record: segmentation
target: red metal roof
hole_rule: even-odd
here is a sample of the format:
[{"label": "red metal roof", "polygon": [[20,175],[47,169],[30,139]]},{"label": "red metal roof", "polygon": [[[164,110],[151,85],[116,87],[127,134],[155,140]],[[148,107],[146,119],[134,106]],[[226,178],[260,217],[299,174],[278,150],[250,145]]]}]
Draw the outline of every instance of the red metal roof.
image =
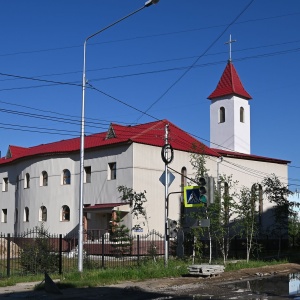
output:
[{"label": "red metal roof", "polygon": [[[207,155],[219,157],[219,154],[167,120],[162,120],[158,121],[134,126],[125,126],[116,124],[112,124],[109,130],[113,130],[114,135],[110,135],[106,132],[99,133],[91,135],[85,137],[85,150],[94,149],[100,147],[110,146],[127,143],[138,143],[161,147],[164,145],[165,125],[169,123],[169,142],[174,149],[189,152],[193,152],[195,148]],[[80,137],[71,139],[59,141],[27,148],[14,146],[9,146],[10,156],[1,158],[0,161],[0,165],[35,156],[46,156],[56,154],[64,154],[74,152],[79,152],[80,148]]]},{"label": "red metal roof", "polygon": [[231,95],[235,95],[239,96],[248,100],[252,98],[244,88],[238,75],[236,70],[231,61],[228,61],[228,62],[219,82],[215,90],[209,95],[208,99],[212,100],[213,99],[224,96]]}]

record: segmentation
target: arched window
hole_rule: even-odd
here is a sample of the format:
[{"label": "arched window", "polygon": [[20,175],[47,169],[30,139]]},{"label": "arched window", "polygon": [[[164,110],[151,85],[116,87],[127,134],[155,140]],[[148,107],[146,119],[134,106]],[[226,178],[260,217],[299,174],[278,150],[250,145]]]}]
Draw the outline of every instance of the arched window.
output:
[{"label": "arched window", "polygon": [[224,218],[227,224],[229,223],[230,213],[230,203],[229,190],[229,186],[227,182],[224,182],[224,190],[223,197],[224,213]]},{"label": "arched window", "polygon": [[188,185],[187,184],[187,180],[186,175],[187,177],[187,171],[186,167],[182,167],[181,172],[181,189],[183,192],[184,186]]},{"label": "arched window", "polygon": [[24,212],[24,222],[29,222],[29,208],[27,207],[25,207]]},{"label": "arched window", "polygon": [[262,221],[263,209],[263,190],[261,185],[259,183],[258,188],[258,192],[259,208],[259,225],[262,225]]},{"label": "arched window", "polygon": [[240,122],[244,123],[244,108],[242,107],[240,107]]},{"label": "arched window", "polygon": [[62,179],[63,185],[69,185],[71,182],[71,174],[69,170],[68,169],[64,169],[63,172],[63,177]]},{"label": "arched window", "polygon": [[225,121],[225,108],[224,107],[220,107],[219,116],[219,121],[220,123],[224,123]]},{"label": "arched window", "polygon": [[40,176],[40,186],[48,186],[48,173],[45,171],[43,171]]},{"label": "arched window", "polygon": [[257,184],[253,184],[251,188],[251,200],[250,198],[251,203],[251,207],[253,212],[255,211],[256,204],[258,199],[258,186]]},{"label": "arched window", "polygon": [[19,176],[17,176],[16,179],[15,190],[18,191],[19,187]]},{"label": "arched window", "polygon": [[61,213],[61,221],[70,221],[70,209],[67,205],[63,205],[65,206],[62,206]]},{"label": "arched window", "polygon": [[15,224],[18,223],[18,208],[16,208],[15,211]]},{"label": "arched window", "polygon": [[40,208],[39,215],[39,221],[46,222],[47,220],[47,208],[45,206],[41,206]]},{"label": "arched window", "polygon": [[30,186],[30,174],[28,173],[26,173],[24,183],[24,188],[29,188]]}]

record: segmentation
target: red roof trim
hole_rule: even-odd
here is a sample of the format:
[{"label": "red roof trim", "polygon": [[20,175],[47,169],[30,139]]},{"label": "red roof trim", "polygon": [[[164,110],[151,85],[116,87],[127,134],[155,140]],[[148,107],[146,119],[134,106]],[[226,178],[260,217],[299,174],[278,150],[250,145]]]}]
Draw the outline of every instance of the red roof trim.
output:
[{"label": "red roof trim", "polygon": [[228,63],[215,90],[209,95],[208,99],[212,100],[216,98],[231,95],[235,95],[239,96],[248,100],[252,99],[252,98],[246,90],[245,90],[241,81],[234,66],[231,62],[232,61],[228,61]]},{"label": "red roof trim", "polygon": [[[271,161],[277,163],[287,163],[287,161],[256,156],[210,148],[202,143],[192,136],[167,120],[162,120],[133,126],[124,126],[116,124],[112,124],[115,133],[115,137],[109,139],[105,139],[107,132],[90,135],[85,137],[85,150],[91,150],[104,147],[124,145],[134,143],[143,144],[161,148],[165,142],[164,138],[165,132],[165,125],[169,123],[169,143],[172,145],[173,149],[186,152],[201,152],[205,155],[215,157],[225,156],[239,158],[266,161]],[[28,148],[14,146],[10,146],[10,149],[12,156],[11,158],[0,158],[0,165],[3,165],[31,157],[59,155],[64,155],[75,152],[79,152],[80,148],[80,138],[73,138],[75,139],[64,140],[52,143],[40,145]]]},{"label": "red roof trim", "polygon": [[117,207],[128,203],[105,203],[103,204],[96,204],[92,206],[88,206],[84,207],[84,211],[94,210],[105,209],[113,209],[111,208]]},{"label": "red roof trim", "polygon": [[225,157],[229,157],[239,159],[251,160],[267,162],[281,164],[287,164],[291,162],[292,161],[278,159],[265,157],[261,156],[254,155],[241,153],[237,152],[228,151],[219,149],[212,149],[215,150],[221,156]]}]

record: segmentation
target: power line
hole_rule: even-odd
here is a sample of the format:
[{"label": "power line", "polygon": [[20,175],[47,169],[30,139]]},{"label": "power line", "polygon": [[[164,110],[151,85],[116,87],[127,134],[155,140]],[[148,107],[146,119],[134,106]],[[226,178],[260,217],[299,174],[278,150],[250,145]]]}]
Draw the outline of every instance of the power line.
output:
[{"label": "power line", "polygon": [[[220,25],[215,25],[204,27],[184,30],[171,32],[163,33],[148,35],[134,37],[122,39],[107,41],[98,42],[90,43],[90,46],[100,45],[105,44],[121,42],[135,40],[140,39],[157,37],[164,36],[179,34],[184,34],[189,32],[193,32],[205,30],[214,28],[223,27],[230,25],[231,24],[218,24]],[[17,52],[0,54],[0,57],[29,54],[36,53],[65,50],[69,49],[80,48],[83,46],[81,45],[75,45],[71,46],[59,47],[52,48],[42,49],[27,51],[21,51]],[[235,22],[235,25],[246,23],[269,20],[294,16],[300,15],[300,12],[296,12],[294,13],[286,14],[267,17],[261,18],[251,19],[243,21]]]}]

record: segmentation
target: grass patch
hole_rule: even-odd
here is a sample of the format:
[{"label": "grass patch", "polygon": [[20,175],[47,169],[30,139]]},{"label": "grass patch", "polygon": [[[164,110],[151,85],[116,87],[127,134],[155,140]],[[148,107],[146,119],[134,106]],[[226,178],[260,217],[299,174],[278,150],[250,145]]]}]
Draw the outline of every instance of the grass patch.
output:
[{"label": "grass patch", "polygon": [[[160,259],[155,262],[150,260],[143,261],[140,266],[129,266],[91,270],[85,269],[81,272],[75,271],[61,275],[55,274],[50,274],[51,279],[60,279],[60,281],[56,283],[58,287],[62,289],[67,288],[72,288],[93,287],[102,286],[119,283],[125,281],[141,281],[154,278],[164,278],[179,277],[188,274],[187,267],[193,263],[189,260],[169,259],[167,268],[164,265],[164,259]],[[245,261],[237,261],[235,263],[228,261],[225,269],[225,272],[248,268],[255,268],[272,265],[288,263],[288,260],[253,260],[248,263]],[[42,282],[44,279],[44,274],[32,276],[14,276],[10,278],[0,278],[0,287],[12,286],[20,282]],[[37,285],[36,289],[43,288],[43,285]],[[216,264],[222,264],[219,260],[213,263]]]},{"label": "grass patch", "polygon": [[284,264],[289,262],[290,261],[283,259],[285,260],[265,260],[249,261],[248,263],[245,261],[238,261],[234,263],[232,263],[228,262],[225,269],[225,272],[233,271],[242,269],[251,268],[256,268],[273,265]]},{"label": "grass patch", "polygon": [[108,269],[92,270],[87,270],[81,273],[80,272],[76,272],[65,274],[64,279],[57,285],[63,288],[64,286],[69,284],[76,285],[76,287],[93,287],[103,285],[115,284],[120,282],[129,280],[134,281],[139,281],[147,279],[155,278],[172,277],[178,277],[183,275],[187,273],[187,262],[179,260],[169,260],[167,268],[165,268],[163,259],[156,262],[145,262],[139,266],[129,267],[121,267]]},{"label": "grass patch", "polygon": [[15,276],[7,278],[1,278],[0,281],[0,287],[13,286],[17,284],[17,283],[32,282],[36,282],[34,281],[41,282],[44,280],[44,275],[42,274],[38,274],[40,275],[24,276]]}]

